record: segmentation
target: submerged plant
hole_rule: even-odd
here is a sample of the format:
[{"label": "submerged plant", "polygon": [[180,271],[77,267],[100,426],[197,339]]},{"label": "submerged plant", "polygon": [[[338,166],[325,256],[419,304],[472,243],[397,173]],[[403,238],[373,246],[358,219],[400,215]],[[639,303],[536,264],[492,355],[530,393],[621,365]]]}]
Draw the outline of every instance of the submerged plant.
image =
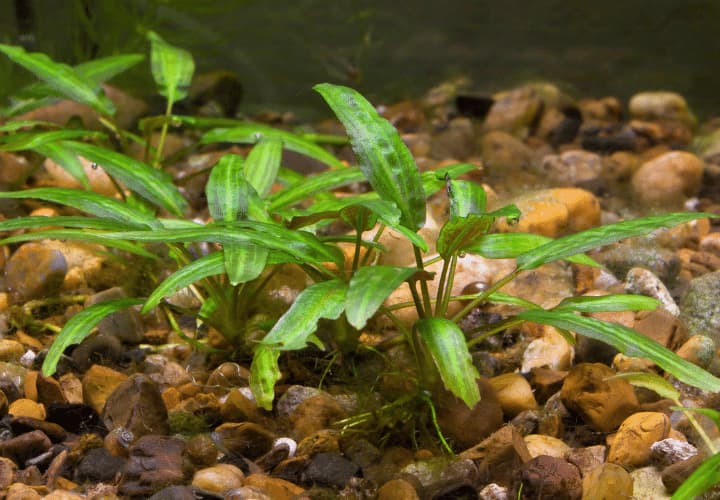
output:
[{"label": "submerged plant", "polygon": [[[675,213],[610,224],[553,240],[530,234],[492,234],[494,220],[521,215],[514,205],[488,212],[483,187],[457,178],[474,167],[461,164],[422,174],[395,129],[354,89],[324,83],[315,87],[344,125],[360,166],[349,168],[311,138],[247,121],[172,115],[173,102],[182,98],[193,69],[189,55],[152,34],[153,74],[167,100],[166,114],[145,119],[141,125],[145,138],[117,128],[112,119],[113,111],[98,84],[138,58],[96,61],[91,68],[70,68],[14,47],[0,45],[0,50],[44,80],[46,97],[64,96],[94,106],[101,114],[109,133],[55,127],[46,123],[8,122],[0,130],[9,133],[0,139],[0,149],[9,151],[32,150],[56,161],[88,187],[79,155],[104,168],[118,187],[118,198],[87,191],[57,188],[40,188],[0,193],[0,198],[39,199],[78,209],[86,216],[24,217],[0,222],[0,230],[35,229],[0,240],[1,245],[46,238],[72,239],[97,243],[145,258],[157,258],[145,244],[163,244],[179,267],[146,297],[122,299],[90,306],[69,320],[54,341],[43,364],[43,373],[52,375],[65,348],[86,338],[103,317],[117,310],[142,304],[142,313],[161,306],[173,325],[175,312],[190,314],[219,330],[239,356],[251,358],[251,387],[260,407],[272,409],[275,383],[281,378],[279,359],[283,353],[304,349],[310,342],[324,349],[328,344],[349,355],[358,349],[359,335],[373,316],[382,315],[390,319],[413,354],[418,378],[417,392],[406,399],[427,402],[430,408],[446,390],[472,408],[481,401],[470,350],[481,338],[527,321],[554,326],[572,343],[572,331],[607,343],[628,355],[645,357],[688,385],[720,392],[720,380],[632,329],[582,315],[590,312],[654,309],[658,302],[648,297],[625,295],[569,298],[549,309],[499,291],[525,271],[562,259],[595,266],[583,252],[624,239],[712,215],[699,213]],[[198,143],[205,145],[230,142],[254,145],[246,157],[226,153],[211,169],[205,192],[212,221],[203,224],[183,219],[188,206],[168,174],[162,170],[162,144],[142,162],[123,153],[126,141],[140,142],[150,153],[149,133],[160,127],[162,137],[175,125],[203,131]],[[281,265],[298,264],[311,282],[284,313],[267,324],[253,321],[257,296]],[[491,258],[515,258],[516,268],[477,295],[452,296],[458,259],[468,252]],[[486,302],[509,303],[522,309],[470,340],[457,324],[479,305]],[[438,255],[426,255],[429,245],[418,233],[425,223],[427,197],[444,188],[449,198],[449,215],[433,244]],[[388,227],[402,235],[411,246],[415,262],[412,266],[377,265],[381,236]],[[292,150],[327,164],[331,169],[307,178],[281,167],[281,149]],[[186,287],[203,303],[199,310],[179,310],[164,299]],[[392,308],[382,305],[399,286],[409,286],[414,301]],[[408,328],[395,316],[397,307],[414,307],[419,319]],[[338,188],[367,180],[372,192],[339,196]],[[435,296],[430,295],[428,264],[443,261]],[[339,220],[353,229],[348,235],[327,235],[320,229]],[[209,254],[198,253],[194,245],[202,241],[213,245]],[[462,300],[467,304],[450,317],[449,303]],[[318,335],[318,325],[329,321],[326,335]],[[198,348],[207,348],[199,339],[187,338]],[[347,258],[340,244],[352,246]]]}]

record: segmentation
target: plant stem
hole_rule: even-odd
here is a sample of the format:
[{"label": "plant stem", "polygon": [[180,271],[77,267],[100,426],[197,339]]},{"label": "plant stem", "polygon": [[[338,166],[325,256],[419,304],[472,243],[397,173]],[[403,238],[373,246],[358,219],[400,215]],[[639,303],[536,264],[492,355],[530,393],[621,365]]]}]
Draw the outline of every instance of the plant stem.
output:
[{"label": "plant stem", "polygon": [[446,440],[441,430],[437,419],[437,415],[436,410],[431,398],[425,393],[421,393],[422,400],[426,403],[430,410],[432,423],[438,437],[445,450],[448,454],[453,455],[454,453],[452,449]]},{"label": "plant stem", "polygon": [[[499,332],[523,323],[524,320],[513,318],[508,318],[510,319],[500,321],[492,325],[493,327],[489,330],[485,331],[480,335],[471,339],[467,343],[468,348],[478,343],[486,338]],[[483,328],[479,328],[468,331],[466,335],[471,335],[478,332],[483,331]]]},{"label": "plant stem", "polygon": [[439,317],[443,316],[445,312],[443,309],[445,290],[446,280],[450,266],[450,262],[446,259],[443,261],[443,265],[438,285],[436,297],[435,302],[435,312],[434,316]]},{"label": "plant stem", "polygon": [[354,253],[351,269],[353,274],[357,270],[359,263],[360,257],[360,253],[362,242],[362,232],[356,229],[356,237]]},{"label": "plant stem", "polygon": [[[457,265],[457,255],[453,255],[451,258],[449,273],[445,287],[445,293],[440,306],[442,312],[442,316],[445,316],[452,294],[452,290],[454,283],[455,273]],[[436,304],[436,308],[438,307]]]},{"label": "plant stem", "polygon": [[[165,119],[162,125],[160,137],[157,145],[153,162],[153,166],[158,169],[160,165],[160,160],[165,140],[167,133],[169,121],[172,110],[172,103],[169,99],[166,104]],[[148,140],[150,139],[148,136]]]},{"label": "plant stem", "polygon": [[[420,280],[420,285],[422,294],[423,302],[423,306],[427,314],[430,314],[432,310],[432,304],[426,280]],[[416,260],[417,265],[420,270],[424,270],[421,252],[419,248],[415,246],[413,246],[414,253]]]},{"label": "plant stem", "polygon": [[[379,240],[386,227],[384,224],[380,224],[380,225],[376,233],[373,237],[372,242],[377,244]],[[366,266],[370,260],[371,256],[377,254],[369,248],[362,260],[361,266]]]}]

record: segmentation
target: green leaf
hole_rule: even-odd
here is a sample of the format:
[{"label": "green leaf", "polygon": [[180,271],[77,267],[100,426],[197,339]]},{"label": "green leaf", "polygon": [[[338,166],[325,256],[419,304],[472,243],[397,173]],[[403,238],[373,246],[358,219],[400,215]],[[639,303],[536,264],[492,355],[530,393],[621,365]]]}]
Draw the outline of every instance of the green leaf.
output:
[{"label": "green leaf", "polygon": [[64,351],[68,346],[82,342],[92,331],[97,324],[108,315],[119,310],[128,308],[142,303],[142,300],[131,298],[123,298],[95,304],[86,308],[69,319],[56,338],[47,353],[42,366],[42,375],[49,376],[55,373],[59,361]]},{"label": "green leaf", "polygon": [[225,258],[225,265],[229,281],[233,286],[256,279],[263,271],[267,264],[269,250],[256,245],[248,244],[229,244],[223,246],[223,251]]},{"label": "green leaf", "polygon": [[208,131],[200,139],[201,144],[219,143],[223,142],[249,144],[254,144],[264,139],[273,139],[282,141],[284,148],[317,160],[334,168],[342,169],[346,168],[342,162],[322,147],[310,141],[304,139],[294,134],[265,125],[251,122],[240,123],[229,128],[221,128]]},{"label": "green leaf", "polygon": [[349,283],[345,301],[345,308],[348,321],[352,326],[359,330],[365,327],[367,320],[375,314],[378,309],[389,295],[418,270],[413,268],[376,265],[369,267],[360,267],[353,275]]},{"label": "green leaf", "polygon": [[175,215],[181,216],[187,208],[187,203],[174,184],[170,175],[160,170],[154,168],[138,160],[110,150],[92,145],[73,141],[63,141],[62,145],[68,148],[84,158],[101,166],[107,173],[121,182],[131,190],[143,198]]},{"label": "green leaf", "polygon": [[484,214],[486,207],[486,194],[482,186],[472,182],[466,181],[448,180],[447,191],[450,204],[450,218],[463,217],[476,214]]},{"label": "green leaf", "polygon": [[168,43],[153,31],[148,31],[147,37],[151,44],[151,68],[153,77],[158,87],[158,92],[168,99],[168,109],[176,102],[186,97],[189,90],[195,68],[194,61],[190,53],[183,49],[178,48]]},{"label": "green leaf", "polygon": [[634,386],[652,390],[661,397],[675,401],[679,399],[681,395],[679,391],[672,386],[668,381],[656,373],[646,372],[620,372],[609,378],[621,378],[626,380]]},{"label": "green leaf", "polygon": [[452,179],[478,168],[477,165],[466,163],[458,163],[439,168],[438,169],[424,172],[421,175],[424,190],[427,196],[429,196],[446,187],[448,177]]},{"label": "green leaf", "polygon": [[270,203],[269,208],[272,211],[295,204],[319,193],[358,182],[364,181],[365,177],[359,168],[344,168],[328,171],[309,177],[303,182],[282,190],[269,196]]},{"label": "green leaf", "polygon": [[70,66],[52,61],[47,55],[40,53],[27,53],[22,47],[0,44],[0,52],[4,53],[12,60],[32,73],[66,98],[89,105],[101,114],[112,115],[116,112],[112,102],[101,91],[96,82],[89,82],[93,85],[88,85],[87,81],[77,75]]},{"label": "green leaf", "polygon": [[342,220],[349,224],[357,231],[361,233],[370,229],[376,225],[379,217],[385,225],[392,227],[399,225],[400,217],[400,211],[394,203],[384,200],[375,199],[373,200],[361,200],[356,203],[347,205],[339,211],[339,215]]},{"label": "green leaf", "polygon": [[614,347],[624,354],[630,356],[647,358],[684,383],[707,391],[716,392],[720,391],[720,380],[701,368],[681,358],[671,351],[645,336],[631,329],[618,324],[601,321],[593,318],[579,316],[571,312],[564,312],[529,310],[520,313],[517,317],[524,320],[553,326],[559,328],[574,331],[584,336],[598,340]]},{"label": "green leaf", "polygon": [[268,411],[272,411],[272,403],[274,399],[274,387],[276,382],[280,380],[281,374],[278,363],[280,351],[270,346],[259,344],[255,350],[252,361],[250,371],[249,384],[258,406]]},{"label": "green leaf", "polygon": [[0,132],[14,132],[21,129],[26,128],[33,128],[38,127],[56,129],[60,126],[59,125],[51,122],[38,120],[12,120],[7,122],[0,126]]},{"label": "green leaf", "polygon": [[701,464],[680,486],[671,497],[672,500],[693,500],[697,498],[714,486],[720,483],[720,452],[704,460]]},{"label": "green leaf", "polygon": [[687,413],[697,413],[711,419],[717,428],[720,429],[720,411],[710,408],[698,408],[680,407],[674,406],[670,409],[681,411]]},{"label": "green leaf", "polygon": [[156,259],[156,256],[148,252],[139,246],[127,241],[110,239],[104,237],[104,233],[98,233],[74,229],[59,229],[55,230],[42,230],[13,236],[0,240],[0,245],[11,244],[19,242],[32,241],[47,239],[70,240],[99,244],[105,246],[114,248],[151,259]]},{"label": "green leaf", "polygon": [[142,54],[119,54],[110,56],[104,57],[81,63],[73,67],[74,72],[82,78],[88,79],[98,83],[102,83],[109,80],[141,62],[146,57]]},{"label": "green leaf", "polygon": [[440,231],[436,244],[437,250],[442,258],[447,259],[452,255],[460,253],[466,248],[474,243],[489,230],[493,223],[495,218],[486,214],[472,214],[465,217],[458,217],[450,218],[443,226]]},{"label": "green leaf", "polygon": [[255,145],[250,152],[247,157],[244,171],[245,177],[261,198],[265,198],[270,191],[274,182],[280,167],[282,152],[282,141],[278,139],[269,138],[262,140]]},{"label": "green leaf", "polygon": [[645,296],[628,294],[615,294],[603,296],[582,296],[565,298],[556,306],[552,310],[558,312],[573,312],[573,311],[585,313],[611,311],[626,311],[655,310],[660,303],[657,299]]},{"label": "green leaf", "polygon": [[[553,240],[554,239],[545,236],[529,233],[498,233],[484,235],[464,250],[467,252],[477,254],[487,258],[498,259],[515,258]],[[597,262],[583,254],[578,254],[563,258],[565,260],[579,264],[589,265],[595,267],[601,267]]]},{"label": "green leaf", "polygon": [[69,228],[76,228],[115,231],[131,230],[136,229],[136,226],[123,223],[110,219],[81,216],[54,216],[50,217],[42,216],[27,216],[4,220],[0,221],[0,232],[5,231],[14,231],[20,229],[28,229],[45,228],[55,226],[59,226]]},{"label": "green leaf", "polygon": [[90,190],[91,186],[83,165],[77,155],[60,144],[54,143],[47,143],[33,148],[36,152],[47,157],[60,166],[73,177],[80,182],[85,189]]},{"label": "green leaf", "polygon": [[161,300],[186,287],[207,277],[223,274],[225,272],[224,255],[220,252],[216,252],[200,258],[174,272],[156,287],[144,303],[141,313],[144,314],[148,312],[159,304]]},{"label": "green leaf", "polygon": [[472,362],[472,358],[466,344],[465,336],[458,326],[450,320],[443,318],[424,318],[416,322],[415,327],[418,331],[423,342],[431,354],[445,387],[456,396],[465,402],[468,407],[473,408],[480,400],[480,394],[477,384],[479,374]]},{"label": "green leaf", "polygon": [[75,189],[59,188],[36,188],[26,190],[7,192],[0,192],[0,199],[39,199],[72,207],[99,217],[115,220],[122,223],[140,228],[153,227],[158,225],[157,221],[151,216],[132,208],[125,204],[114,199],[89,191],[83,191]]},{"label": "green leaf", "polygon": [[426,216],[425,195],[419,171],[410,152],[393,126],[378,114],[374,107],[354,89],[325,83],[314,86],[315,90],[319,92],[345,127],[350,138],[353,149],[358,158],[361,169],[374,189],[382,199],[394,202],[401,211],[401,224],[414,232],[424,225]]},{"label": "green leaf", "polygon": [[306,346],[309,336],[315,332],[319,319],[337,319],[342,313],[344,309],[347,288],[347,284],[338,279],[313,284],[302,291],[298,296],[293,304],[261,341],[262,345],[273,346],[279,350],[299,350]]},{"label": "green leaf", "polygon": [[35,149],[38,147],[62,140],[77,139],[103,139],[107,136],[100,132],[96,132],[85,130],[64,129],[62,130],[57,130],[41,132],[34,132],[18,133],[8,136],[9,140],[0,146],[0,150],[9,151],[18,151]]},{"label": "green leaf", "polygon": [[653,216],[601,226],[556,239],[527,252],[520,254],[517,258],[518,269],[527,270],[536,268],[543,264],[568,257],[577,254],[627,238],[645,235],[661,227],[670,227],[701,218],[713,218],[719,216],[709,213],[673,213],[669,214]]},{"label": "green leaf", "polygon": [[212,169],[206,187],[206,195],[211,216],[217,221],[231,222],[247,216],[250,192],[252,188],[243,175],[243,157],[233,154],[225,154]]},{"label": "green leaf", "polygon": [[513,295],[507,294],[500,292],[493,292],[486,298],[489,302],[513,305],[529,309],[543,309],[537,304],[522,298]]}]

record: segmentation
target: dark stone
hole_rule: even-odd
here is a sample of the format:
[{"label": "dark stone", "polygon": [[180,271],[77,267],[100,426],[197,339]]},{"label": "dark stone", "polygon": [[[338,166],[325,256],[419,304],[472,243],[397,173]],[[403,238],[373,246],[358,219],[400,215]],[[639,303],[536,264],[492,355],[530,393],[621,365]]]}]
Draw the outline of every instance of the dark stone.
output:
[{"label": "dark stone", "polygon": [[[540,455],[523,464],[518,473],[518,484],[512,497],[528,500],[532,499],[545,498],[557,500],[579,500],[582,495],[582,481],[578,468],[563,459],[546,455]],[[522,489],[519,497],[517,492],[520,491],[520,486]]]},{"label": "dark stone", "polygon": [[598,131],[594,129],[584,130],[582,134],[581,144],[583,149],[601,154],[610,154],[619,151],[632,151],[636,148],[637,138],[634,132],[628,129],[621,130],[614,132]]},{"label": "dark stone", "polygon": [[71,357],[81,372],[85,372],[94,364],[100,364],[105,366],[118,364],[123,356],[124,349],[121,342],[116,336],[103,334],[90,337],[81,342],[72,352]]},{"label": "dark stone", "polygon": [[491,96],[475,95],[458,95],[455,99],[455,107],[460,115],[472,118],[482,119],[486,116],[495,101]]},{"label": "dark stone", "polygon": [[582,123],[582,116],[580,111],[577,107],[569,106],[561,110],[565,117],[558,126],[553,129],[548,136],[548,140],[553,147],[556,148],[561,145],[573,142],[578,133]]},{"label": "dark stone", "polygon": [[213,439],[221,450],[231,455],[245,457],[252,460],[262,456],[272,449],[275,436],[270,432],[260,425],[248,422],[241,423],[226,423],[219,426],[212,434]]},{"label": "dark stone", "polygon": [[55,423],[59,425],[69,432],[76,434],[85,434],[91,432],[97,433],[103,436],[107,433],[107,429],[101,420],[97,412],[91,406],[81,403],[54,403],[47,406],[47,412],[46,421]]},{"label": "dark stone", "polygon": [[51,441],[56,443],[64,441],[67,436],[66,430],[58,424],[47,421],[25,416],[13,416],[10,421],[10,425],[13,433],[17,435],[36,430],[43,431]]},{"label": "dark stone", "polygon": [[0,441],[0,456],[6,457],[11,459],[21,466],[28,460],[49,450],[52,445],[51,441],[45,433],[39,430],[35,430],[4,441]]},{"label": "dark stone", "polygon": [[664,468],[661,475],[662,481],[669,493],[674,493],[679,487],[699,466],[705,458],[700,453],[690,458],[672,464]]},{"label": "dark stone", "polygon": [[[117,311],[105,317],[98,323],[97,328],[100,335],[106,335],[113,336],[125,343],[132,344],[136,344],[142,341],[144,334],[142,323],[139,312],[131,308]],[[114,287],[95,294],[87,299],[85,305],[88,306],[116,299],[126,298],[127,296],[121,287]]]},{"label": "dark stone", "polygon": [[521,435],[513,425],[506,425],[475,446],[461,453],[458,457],[473,460],[478,466],[478,482],[483,483],[493,482],[509,488],[513,481],[513,474],[521,464],[532,458]]},{"label": "dark stone", "polygon": [[109,430],[124,427],[138,437],[150,434],[167,434],[169,430],[167,410],[157,385],[147,376],[140,374],[134,374],[119,385],[107,399],[103,413],[103,421]]},{"label": "dark stone", "polygon": [[333,452],[317,453],[311,460],[302,475],[303,482],[314,483],[341,488],[353,477],[359,473],[360,469],[357,465],[348,460],[338,453]]},{"label": "dark stone", "polygon": [[126,459],[113,455],[105,448],[93,448],[87,452],[75,468],[74,481],[79,483],[88,482],[112,482],[118,473],[122,471],[125,465]]},{"label": "dark stone", "polygon": [[198,498],[191,487],[185,486],[175,485],[173,486],[169,486],[159,491],[150,497],[149,500],[198,500]]},{"label": "dark stone", "polygon": [[5,395],[9,403],[11,403],[17,399],[19,399],[24,396],[19,387],[14,383],[10,377],[0,377],[0,389]]},{"label": "dark stone", "polygon": [[149,496],[159,491],[166,486],[182,483],[184,479],[183,468],[183,454],[184,442],[177,438],[152,435],[147,435],[140,438],[131,448],[129,458],[125,465],[123,477],[119,490],[121,494],[131,496]]},{"label": "dark stone", "polygon": [[19,302],[42,297],[52,296],[58,293],[61,288],[68,269],[66,259],[60,251],[48,248],[41,243],[33,242],[24,244],[16,250],[6,264],[5,269],[5,284],[14,301]]}]

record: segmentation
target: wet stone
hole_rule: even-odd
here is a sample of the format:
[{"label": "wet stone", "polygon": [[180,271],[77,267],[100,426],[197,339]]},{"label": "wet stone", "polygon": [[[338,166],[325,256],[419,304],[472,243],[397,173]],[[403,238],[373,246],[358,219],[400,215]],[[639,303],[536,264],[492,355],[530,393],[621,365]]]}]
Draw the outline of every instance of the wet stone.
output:
[{"label": "wet stone", "polygon": [[607,447],[603,445],[595,445],[591,446],[578,448],[572,448],[567,451],[565,455],[566,460],[572,464],[578,467],[583,477],[587,476],[592,471],[604,463],[607,450]]},{"label": "wet stone", "polygon": [[682,151],[673,151],[662,155],[642,164],[632,178],[633,192],[640,202],[647,206],[661,206],[667,210],[673,207],[681,208],[686,199],[697,194],[702,179],[704,164],[701,159],[690,153]]},{"label": "wet stone", "polygon": [[17,301],[24,301],[36,298],[52,296],[58,293],[62,286],[68,267],[66,260],[62,253],[56,250],[50,249],[38,242],[24,243],[13,254],[5,265],[5,283],[8,290],[15,296]]},{"label": "wet stone", "polygon": [[82,378],[82,385],[85,402],[95,410],[98,414],[102,413],[103,409],[108,398],[117,387],[128,378],[126,375],[109,368],[94,363]]},{"label": "wet stone", "polygon": [[602,251],[594,256],[597,261],[603,264],[615,275],[622,278],[626,276],[631,269],[638,267],[646,269],[652,272],[665,284],[672,285],[675,281],[681,268],[681,262],[675,252],[662,247],[651,241],[640,239],[634,239],[614,245],[607,250]]},{"label": "wet stone", "polygon": [[16,400],[11,403],[8,409],[8,414],[15,416],[24,416],[43,420],[46,416],[46,411],[44,405],[41,404],[26,398],[22,398]]},{"label": "wet stone", "polygon": [[608,453],[607,461],[628,467],[639,467],[648,465],[651,451],[652,444],[668,437],[671,428],[668,416],[663,413],[655,412],[638,412],[625,419],[614,437]]},{"label": "wet stone", "polygon": [[71,355],[72,360],[76,363],[81,372],[89,369],[94,366],[99,366],[105,364],[117,364],[121,361],[125,351],[121,342],[117,337],[110,335],[94,335],[83,340],[73,351]]},{"label": "wet stone", "polygon": [[641,311],[637,313],[633,328],[644,335],[673,350],[678,348],[687,339],[688,335],[686,328],[678,318],[668,312],[661,310],[655,310],[653,311]]},{"label": "wet stone", "polygon": [[197,500],[198,497],[195,495],[194,491],[191,487],[185,486],[175,485],[166,487],[149,497],[149,500]]},{"label": "wet stone", "polygon": [[678,316],[680,311],[666,286],[655,274],[648,270],[640,267],[630,268],[625,278],[626,284],[625,289],[626,293],[643,295],[655,298],[661,302],[661,306],[669,313],[674,316]]},{"label": "wet stone", "polygon": [[518,490],[522,486],[521,494],[517,498],[525,499],[550,498],[558,500],[579,500],[582,495],[582,484],[579,471],[575,466],[563,459],[545,455],[541,455],[523,464],[520,469]]},{"label": "wet stone", "polygon": [[700,334],[711,338],[716,344],[720,344],[720,301],[716,300],[720,292],[720,270],[694,279],[690,283],[680,303],[681,314],[680,318],[686,326],[691,335]]},{"label": "wet stone", "polygon": [[22,416],[14,417],[10,420],[10,427],[16,435],[36,430],[43,431],[51,441],[56,443],[64,441],[67,436],[67,433],[65,429],[59,425],[45,420]]},{"label": "wet stone", "polygon": [[662,482],[670,493],[674,493],[677,489],[700,465],[705,457],[699,455],[695,455],[689,458],[672,464],[664,468],[661,476]]},{"label": "wet stone", "polygon": [[48,406],[46,420],[59,425],[64,429],[69,432],[77,434],[84,434],[90,432],[102,432],[107,430],[102,422],[98,413],[90,406],[80,403],[55,403]]},{"label": "wet stone", "polygon": [[325,393],[305,400],[297,406],[290,416],[290,421],[293,426],[294,435],[297,439],[301,439],[309,435],[322,429],[326,428],[334,422],[346,417],[346,412],[335,399]]},{"label": "wet stone", "polygon": [[144,375],[136,373],[117,386],[108,398],[102,415],[104,423],[110,430],[120,427],[124,427],[133,433],[136,438],[148,434],[167,434],[169,430],[167,411],[157,385]]},{"label": "wet stone", "polygon": [[118,473],[122,471],[127,461],[123,458],[112,455],[106,448],[93,448],[87,452],[77,465],[73,478],[75,482],[81,483],[90,481],[95,482],[112,482]]},{"label": "wet stone", "polygon": [[665,466],[688,459],[698,454],[697,448],[688,442],[672,438],[668,438],[656,442],[651,445],[651,458],[654,464]]},{"label": "wet stone", "polygon": [[23,466],[26,461],[49,450],[52,444],[50,440],[46,434],[39,430],[35,430],[7,440],[0,441],[0,456],[12,459],[18,466]]},{"label": "wet stone", "polygon": [[242,423],[225,423],[216,428],[213,434],[213,440],[219,444],[221,448],[232,455],[245,457],[251,459],[255,459],[265,454],[272,448],[275,437],[273,434],[261,426],[253,423],[244,422]]},{"label": "wet stone", "polygon": [[341,488],[345,486],[348,481],[359,473],[359,467],[355,464],[338,453],[330,452],[316,454],[311,459],[302,475],[303,482],[314,483]]},{"label": "wet stone", "polygon": [[260,474],[251,474],[246,477],[244,482],[245,486],[258,488],[267,493],[269,497],[275,500],[291,500],[299,497],[305,490],[301,487],[297,485],[279,478]]},{"label": "wet stone", "polygon": [[614,499],[633,498],[633,481],[629,473],[622,467],[616,464],[610,463],[604,463],[590,471],[583,479],[582,487],[583,489],[583,500],[599,500]]},{"label": "wet stone", "polygon": [[459,457],[473,460],[478,468],[478,481],[483,482],[492,481],[502,486],[508,487],[512,485],[514,472],[523,463],[532,458],[520,433],[511,425],[506,425],[497,431],[477,445],[461,453]]},{"label": "wet stone", "polygon": [[243,486],[244,473],[237,467],[230,464],[217,464],[217,465],[196,471],[192,480],[192,485],[197,488],[219,494],[224,494],[233,489]]},{"label": "wet stone", "polygon": [[489,483],[478,492],[478,498],[481,500],[510,500],[509,489],[494,483]]},{"label": "wet stone", "polygon": [[[106,335],[114,337],[125,343],[132,344],[136,344],[142,341],[144,333],[141,319],[139,314],[135,309],[129,308],[117,311],[104,318],[99,322],[97,327],[100,335]],[[124,298],[128,297],[121,287],[114,287],[92,295],[86,302],[85,307],[111,300]]]},{"label": "wet stone", "polygon": [[159,436],[149,435],[141,437],[131,448],[129,458],[124,469],[123,479],[120,485],[120,494],[132,496],[148,496],[169,485],[181,483],[184,479],[182,468],[182,455],[184,444],[181,439]]}]

